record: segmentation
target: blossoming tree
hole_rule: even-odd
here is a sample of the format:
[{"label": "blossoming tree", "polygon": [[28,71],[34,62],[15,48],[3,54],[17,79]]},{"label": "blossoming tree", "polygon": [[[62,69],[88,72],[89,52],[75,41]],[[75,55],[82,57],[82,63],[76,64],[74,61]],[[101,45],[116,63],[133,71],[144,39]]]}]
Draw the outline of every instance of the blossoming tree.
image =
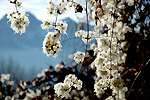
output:
[{"label": "blossoming tree", "polygon": [[[10,75],[8,74],[1,74],[0,81],[0,98],[7,100],[46,100],[50,99],[59,100],[59,99],[88,100],[102,99],[107,100],[126,100],[129,96],[135,82],[135,81],[142,71],[135,68],[128,68],[126,59],[127,55],[130,41],[128,41],[126,34],[139,33],[140,29],[132,27],[131,21],[130,17],[136,13],[136,17],[138,17],[139,11],[135,12],[133,7],[138,7],[139,3],[146,4],[150,4],[146,0],[142,2],[135,0],[89,0],[82,1],[85,5],[80,4],[77,0],[59,0],[57,3],[53,1],[49,1],[46,9],[49,15],[57,16],[56,17],[56,20],[44,20],[41,26],[42,29],[47,30],[47,34],[43,42],[43,53],[49,56],[57,57],[57,53],[61,50],[61,35],[66,34],[68,24],[66,22],[60,21],[57,18],[60,15],[64,13],[69,9],[73,9],[75,13],[85,13],[86,18],[87,22],[87,30],[80,30],[75,33],[75,38],[73,39],[80,38],[85,44],[85,52],[77,51],[74,55],[74,60],[76,64],[73,66],[64,68],[64,66],[70,66],[63,63],[58,64],[53,68],[51,65],[49,69],[45,69],[40,73],[31,81],[24,82],[24,81],[9,81]],[[10,4],[14,5],[16,11],[12,11],[7,14],[7,17],[11,23],[11,28],[17,33],[23,34],[26,28],[30,22],[27,15],[19,10],[21,6],[22,2],[15,0],[8,0]],[[95,22],[95,26],[93,31],[89,30],[89,11],[88,6],[89,6],[94,8],[92,17]],[[126,81],[129,79],[126,74],[131,71],[135,77],[134,81]],[[133,13],[132,13],[126,9],[132,8]],[[140,10],[143,9],[147,6],[141,6]],[[90,43],[94,39],[97,41],[94,43]],[[54,31],[48,31],[53,27]],[[150,34],[145,30],[146,35]],[[145,65],[146,66],[149,64],[149,60]],[[16,84],[18,88],[15,88],[14,84]],[[139,23],[135,26],[138,27]]]}]

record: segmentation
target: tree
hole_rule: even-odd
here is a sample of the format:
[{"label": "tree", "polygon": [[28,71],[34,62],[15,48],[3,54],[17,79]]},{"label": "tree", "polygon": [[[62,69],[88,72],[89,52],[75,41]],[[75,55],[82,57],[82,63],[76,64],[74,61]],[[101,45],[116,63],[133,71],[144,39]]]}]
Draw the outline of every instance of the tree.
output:
[{"label": "tree", "polygon": [[[120,100],[131,99],[146,99],[150,98],[150,96],[148,93],[149,89],[138,88],[138,93],[133,90],[135,83],[139,76],[140,85],[147,84],[149,83],[148,79],[145,75],[149,72],[144,69],[148,69],[149,63],[149,47],[150,46],[146,47],[149,40],[149,22],[147,22],[149,17],[149,11],[148,9],[150,2],[143,0],[138,1],[134,0],[93,0],[85,1],[85,6],[72,0],[62,0],[57,3],[50,1],[47,7],[48,14],[56,16],[56,20],[54,21],[45,20],[41,26],[43,30],[45,28],[48,32],[43,42],[43,51],[47,56],[51,56],[56,57],[61,48],[61,44],[60,40],[63,33],[66,34],[67,27],[67,23],[62,21],[58,21],[57,17],[62,14],[66,11],[68,7],[72,7],[76,13],[81,13],[85,12],[86,16],[87,24],[87,31],[80,30],[75,33],[75,38],[81,38],[85,45],[85,52],[78,51],[74,55],[74,60],[76,64],[73,66],[65,68],[63,62],[55,66],[55,70],[51,65],[49,69],[45,69],[35,78],[31,81],[16,83],[18,84],[16,92],[12,91],[5,93],[8,89],[6,88],[2,93],[2,98],[8,99],[15,98],[31,100],[34,99],[40,100],[55,99],[81,99],[85,100],[90,99]],[[8,18],[11,23],[11,28],[17,33],[24,33],[26,27],[29,23],[29,20],[25,13],[20,13],[18,10],[22,3],[17,0],[9,0],[16,8],[16,10],[8,14]],[[94,7],[94,15],[95,25],[94,31],[89,30],[89,15],[89,11],[88,6]],[[9,79],[9,75],[1,75],[1,83],[3,88],[3,86],[7,87],[7,82]],[[93,39],[97,40],[95,44],[89,44]],[[135,94],[139,93],[141,94],[140,98],[136,98]],[[49,28],[54,28],[54,32],[49,32]],[[139,14],[144,15],[146,16],[140,16]]]}]

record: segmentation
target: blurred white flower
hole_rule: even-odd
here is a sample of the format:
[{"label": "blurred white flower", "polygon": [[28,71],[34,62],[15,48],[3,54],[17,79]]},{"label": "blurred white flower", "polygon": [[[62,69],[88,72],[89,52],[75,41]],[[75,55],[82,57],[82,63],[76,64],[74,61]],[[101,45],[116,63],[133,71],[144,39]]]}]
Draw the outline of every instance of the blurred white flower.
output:
[{"label": "blurred white flower", "polygon": [[12,11],[13,12],[8,13],[7,17],[9,20],[10,22],[11,20],[11,27],[15,32],[16,33],[22,33],[20,34],[25,33],[26,28],[28,25],[30,23],[28,18],[25,14],[25,12],[21,13],[20,12],[16,12]]},{"label": "blurred white flower", "polygon": [[74,85],[73,86],[79,90],[81,90],[82,86],[82,84],[83,84],[81,80],[76,80],[75,82],[74,80]]},{"label": "blurred white flower", "polygon": [[47,20],[43,21],[43,23],[41,25],[42,29],[44,29],[48,30],[52,28],[53,26],[53,21],[48,21]]},{"label": "blurred white flower", "polygon": [[76,51],[78,52],[74,54],[74,58],[75,62],[79,64],[79,63],[83,62],[85,55],[86,54],[78,51]]},{"label": "blurred white flower", "polygon": [[69,59],[73,59],[73,54],[69,54],[68,57]]},{"label": "blurred white flower", "polygon": [[75,34],[75,36],[81,38],[84,33],[85,35],[85,31],[83,30],[79,30],[81,31],[77,31]]},{"label": "blurred white flower", "polygon": [[77,78],[74,74],[70,74],[66,76],[63,83],[58,83],[54,85],[55,93],[62,98],[65,98],[63,97],[68,98],[70,96],[69,93],[71,90],[72,86],[73,86],[79,90],[82,88],[82,81],[77,79]]},{"label": "blurred white flower", "polygon": [[64,65],[62,64],[58,64],[55,66],[55,69],[57,72],[62,71],[60,70],[64,68]]},{"label": "blurred white flower", "polygon": [[10,78],[10,74],[1,74],[0,81],[3,82],[8,81]]},{"label": "blurred white flower", "polygon": [[60,14],[64,13],[67,9],[66,10],[67,3],[63,2],[62,2],[58,4],[57,7],[57,13]]},{"label": "blurred white flower", "polygon": [[6,100],[11,100],[11,97],[10,96],[6,96],[5,99]]},{"label": "blurred white flower", "polygon": [[57,21],[56,24],[56,25],[55,29],[59,31],[65,33],[63,34],[68,34],[66,33],[68,24],[65,22],[61,21]]},{"label": "blurred white flower", "polygon": [[116,100],[111,96],[109,96],[109,97],[104,100]]},{"label": "blurred white flower", "polygon": [[64,82],[65,83],[69,85],[70,87],[73,86],[76,88],[78,88],[79,91],[82,87],[82,81],[77,79],[77,77],[75,75],[71,74],[70,74],[66,76]]},{"label": "blurred white flower", "polygon": [[134,0],[126,0],[127,4],[130,6],[134,5]]},{"label": "blurred white flower", "polygon": [[52,55],[54,57],[58,56],[57,55],[57,51],[58,53],[61,47],[61,45],[59,39],[60,35],[58,31],[53,31],[55,32],[48,32],[48,33],[45,37],[44,41],[43,42],[43,53],[46,53],[48,55],[46,56]]},{"label": "blurred white flower", "polygon": [[43,80],[45,78],[45,74],[48,70],[49,69],[44,69],[40,72],[42,73],[37,74],[38,79],[39,78],[43,77]]},{"label": "blurred white flower", "polygon": [[94,43],[93,42],[90,46],[90,49],[94,50],[96,48],[96,44]]},{"label": "blurred white flower", "polygon": [[87,96],[85,96],[81,99],[84,100],[89,100],[89,97]]},{"label": "blurred white flower", "polygon": [[75,34],[75,36],[81,38],[84,43],[87,44],[88,43],[95,38],[95,32],[89,31],[89,32],[81,30],[79,32],[78,30]]},{"label": "blurred white flower", "polygon": [[115,78],[120,77],[120,72],[119,74],[118,70],[111,70],[111,75]]},{"label": "blurred white flower", "polygon": [[105,71],[103,70],[98,69],[96,70],[96,74],[98,77],[105,78],[110,78],[110,70],[109,69],[105,69]]},{"label": "blurred white flower", "polygon": [[12,4],[17,8],[21,7],[22,2],[21,2],[17,0],[8,0],[10,4]]},{"label": "blurred white flower", "polygon": [[55,15],[56,14],[55,9],[55,2],[51,1],[50,0],[47,6],[47,10],[48,14],[53,15]]},{"label": "blurred white flower", "polygon": [[69,93],[71,90],[71,89],[68,84],[64,83],[58,83],[54,85],[54,89],[56,94],[57,94],[58,97],[65,98],[63,97],[68,98],[69,97]]},{"label": "blurred white flower", "polygon": [[9,85],[13,86],[14,85],[14,81],[7,81],[6,84]]}]

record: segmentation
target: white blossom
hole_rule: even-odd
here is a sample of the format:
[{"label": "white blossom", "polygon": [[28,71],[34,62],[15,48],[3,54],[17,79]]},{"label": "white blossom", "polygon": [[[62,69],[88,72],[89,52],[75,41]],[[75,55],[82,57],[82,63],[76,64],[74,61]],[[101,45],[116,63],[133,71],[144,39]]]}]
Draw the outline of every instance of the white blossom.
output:
[{"label": "white blossom", "polygon": [[55,30],[56,29],[60,31],[65,33],[63,34],[68,34],[66,33],[68,24],[65,22],[61,21],[57,21],[56,24]]},{"label": "white blossom", "polygon": [[134,0],[126,0],[127,4],[130,6],[134,5]]},{"label": "white blossom", "polygon": [[10,20],[8,21],[12,21],[16,16],[19,16],[19,13],[17,13],[13,10],[7,13],[7,18]]},{"label": "white blossom", "polygon": [[95,32],[89,31],[90,32],[85,32],[85,34],[83,34],[82,39],[85,44],[89,43],[89,42],[95,38]]},{"label": "white blossom", "polygon": [[78,81],[75,81],[73,86],[79,90],[81,90],[82,86],[82,84],[83,84],[81,80],[76,80]]},{"label": "white blossom", "polygon": [[48,33],[45,37],[44,41],[43,42],[43,53],[46,53],[48,55],[46,56],[52,55],[54,57],[58,56],[57,55],[57,51],[58,53],[61,47],[61,45],[59,39],[60,35],[58,31],[53,31],[55,32],[48,32]]},{"label": "white blossom", "polygon": [[96,38],[93,36],[95,36],[95,32],[90,31],[88,32],[81,30],[79,32],[78,30],[75,34],[75,36],[81,38],[84,43],[86,44],[90,42],[90,41],[94,39],[92,38]]},{"label": "white blossom", "polygon": [[11,97],[10,96],[6,96],[5,99],[6,100],[11,100]]},{"label": "white blossom", "polygon": [[35,93],[33,90],[29,89],[27,90],[29,91],[26,95],[26,96],[33,99],[35,96],[40,96],[41,92],[41,90],[36,89]]},{"label": "white blossom", "polygon": [[89,100],[89,97],[87,96],[85,96],[81,99],[84,100]]},{"label": "white blossom", "polygon": [[62,64],[58,64],[55,66],[55,69],[57,72],[62,71],[60,70],[64,68],[64,65]]},{"label": "white blossom", "polygon": [[82,81],[77,79],[77,77],[75,75],[71,74],[70,74],[66,76],[64,82],[65,83],[69,85],[70,87],[73,86],[76,88],[78,88],[79,91],[82,87]]},{"label": "white blossom", "polygon": [[26,82],[22,81],[20,81],[20,85],[24,90],[27,85]]},{"label": "white blossom", "polygon": [[47,10],[48,14],[53,15],[55,15],[55,3],[53,1],[49,1],[48,5],[47,6]]},{"label": "white blossom", "polygon": [[83,91],[80,92],[81,97],[83,97],[85,94],[85,92]]},{"label": "white blossom", "polygon": [[90,45],[90,49],[94,50],[96,48],[96,44],[94,43]]},{"label": "white blossom", "polygon": [[37,74],[38,79],[39,78],[43,77],[44,79],[45,75],[45,73],[49,70],[47,69],[43,69],[41,73]]},{"label": "white blossom", "polygon": [[13,86],[14,85],[14,81],[7,81],[6,84],[9,85]]},{"label": "white blossom", "polygon": [[68,57],[69,59],[73,59],[73,54],[69,54]]},{"label": "white blossom", "polygon": [[43,21],[43,23],[41,25],[42,29],[44,29],[48,30],[52,28],[53,26],[53,21],[48,21],[47,20]]},{"label": "white blossom", "polygon": [[120,72],[119,74],[118,70],[111,70],[111,72],[110,72],[113,77],[115,78],[120,77]]},{"label": "white blossom", "polygon": [[58,97],[65,98],[63,97],[68,98],[69,97],[69,93],[71,90],[71,89],[68,84],[64,83],[58,83],[54,85],[54,89],[56,94],[57,94]]},{"label": "white blossom", "polygon": [[96,71],[96,75],[99,77],[106,78],[110,77],[110,70],[109,69],[103,70],[97,69]]},{"label": "white blossom", "polygon": [[64,13],[67,9],[66,10],[67,3],[63,2],[62,2],[58,4],[57,7],[57,13],[60,14]]},{"label": "white blossom", "polygon": [[104,100],[116,100],[111,96],[109,96],[109,97]]},{"label": "white blossom", "polygon": [[17,8],[21,7],[22,2],[21,2],[17,0],[8,0],[10,4],[12,4],[15,6],[16,10],[17,11],[12,11],[8,13],[7,12],[7,17],[11,23],[11,27],[15,32],[16,33],[22,33],[20,34],[25,33],[26,28],[28,25],[30,23],[28,18],[25,14],[25,12],[19,12]]},{"label": "white blossom", "polygon": [[109,85],[109,79],[99,79],[98,82],[95,82],[94,87],[94,92],[96,92],[96,94],[99,98],[101,94],[102,95],[104,93],[104,89],[105,91]]},{"label": "white blossom", "polygon": [[17,0],[8,0],[10,4],[13,4],[16,8],[20,8],[22,4],[23,3]]},{"label": "white blossom", "polygon": [[81,38],[84,33],[85,35],[85,31],[81,30],[79,32],[78,30],[75,34],[75,36]]},{"label": "white blossom", "polygon": [[10,78],[10,74],[1,74],[0,81],[3,82],[8,81]]},{"label": "white blossom", "polygon": [[16,33],[22,33],[20,34],[25,33],[26,28],[30,22],[29,21],[28,17],[24,15],[26,14],[24,12],[22,13],[18,13],[17,11],[17,13],[13,11],[9,13],[8,12],[7,19],[8,17],[10,22],[11,20],[11,27],[15,32]]},{"label": "white blossom", "polygon": [[68,98],[70,96],[69,93],[71,90],[72,86],[78,89],[79,91],[82,87],[82,81],[77,79],[77,78],[74,74],[70,74],[66,76],[63,83],[58,83],[54,85],[54,88],[55,92],[57,95],[58,96],[62,98],[65,98],[63,97]]},{"label": "white blossom", "polygon": [[66,76],[64,80],[64,83],[68,84],[69,86],[73,86],[74,82],[78,79],[77,78],[75,75],[71,74],[70,74]]},{"label": "white blossom", "polygon": [[[120,74],[123,70],[123,67],[121,66],[120,65],[125,62],[126,58],[126,54],[122,51],[123,48],[123,51],[126,44],[126,42],[122,43],[121,41],[125,39],[125,34],[128,32],[132,32],[132,29],[129,27],[124,25],[122,21],[121,23],[122,17],[122,16],[119,11],[120,11],[125,8],[123,7],[124,1],[122,0],[115,6],[115,2],[111,0],[101,0],[101,5],[104,13],[102,14],[101,8],[97,9],[96,8],[97,16],[101,22],[102,23],[95,27],[96,37],[100,37],[95,39],[97,40],[97,47],[94,47],[94,54],[96,55],[96,59],[92,62],[91,66],[94,67],[96,67],[96,73],[97,77],[95,78],[95,82],[94,89],[98,98],[101,98],[102,95],[108,87],[107,87],[109,83],[111,89],[113,90],[120,91],[124,88],[124,82],[122,78],[121,80]],[[105,100],[113,100],[117,99],[117,97],[122,100],[125,100],[125,92],[121,92],[121,97],[119,97],[114,91],[113,99],[112,96],[110,96]],[[112,12],[116,14],[118,17],[119,18],[114,18],[111,14]],[[126,2],[130,5],[132,5],[132,0],[126,0]],[[117,9],[115,13],[112,9],[112,8],[116,8],[117,5]],[[78,37],[83,35],[84,34],[80,35],[78,33]],[[98,4],[94,3],[95,6],[98,6],[96,5]],[[125,48],[126,50],[128,49],[126,48]],[[115,20],[115,24],[114,22]]]},{"label": "white blossom", "polygon": [[78,51],[76,51],[78,52],[74,54],[74,58],[75,62],[79,64],[79,63],[83,62],[85,55],[86,54]]}]

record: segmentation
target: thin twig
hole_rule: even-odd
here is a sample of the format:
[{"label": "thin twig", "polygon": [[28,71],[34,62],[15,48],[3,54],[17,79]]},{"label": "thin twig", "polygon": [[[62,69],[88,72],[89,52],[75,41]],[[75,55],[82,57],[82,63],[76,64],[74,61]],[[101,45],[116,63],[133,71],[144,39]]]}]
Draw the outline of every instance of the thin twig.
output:
[{"label": "thin twig", "polygon": [[[87,22],[87,41],[85,53],[86,56],[88,44],[88,41],[89,37],[88,39],[89,35],[89,29],[88,18],[87,5],[87,0],[86,3],[86,10]],[[82,63],[79,63],[77,66],[79,66],[81,64],[81,69],[80,67],[79,72],[77,76],[78,78],[79,76],[82,71],[83,62],[84,62],[85,58],[84,56],[84,59]],[[67,89],[66,90],[72,89],[71,88],[75,83],[74,82],[78,79],[76,79],[71,86]],[[74,39],[74,38],[73,37],[73,39]]]},{"label": "thin twig", "polygon": [[[112,51],[111,52],[112,47],[112,41],[114,32],[113,28],[114,30],[114,21],[115,17],[114,19],[113,14],[115,14],[116,9],[115,11],[113,7],[112,8],[112,15],[111,15],[113,19],[112,20],[113,25],[112,28],[112,33],[110,39],[111,37],[110,44],[110,61],[112,64],[112,55],[111,57]],[[111,67],[109,70],[111,71]],[[110,87],[110,83],[109,81],[109,85]],[[111,66],[112,66],[112,65],[111,64]],[[110,75],[111,77],[111,74]],[[110,79],[111,81],[111,78]]]},{"label": "thin twig", "polygon": [[[87,23],[87,41],[85,51],[85,55],[86,57],[88,44],[89,36],[89,29],[88,16],[88,10],[87,12],[88,4],[87,6],[88,1],[86,1],[86,11]],[[80,69],[79,72],[78,77],[82,71],[82,69],[83,63],[85,59],[85,56],[83,61]]]},{"label": "thin twig", "polygon": [[[75,39],[77,37],[73,37],[62,41],[60,42],[65,42],[69,40]],[[102,37],[90,37],[93,38],[99,38],[108,37],[112,37],[110,36],[104,36]],[[88,39],[90,38],[85,37],[81,37],[81,38]]]},{"label": "thin twig", "polygon": [[61,43],[71,40],[76,38],[77,37],[74,37],[61,41]]},{"label": "thin twig", "polygon": [[[142,69],[136,76],[133,81],[133,82],[127,94],[127,98],[128,97],[135,83],[135,82],[139,76],[142,72]],[[150,59],[149,59],[146,64],[145,67],[146,68],[150,61]],[[143,67],[143,69],[144,69],[144,68]]]}]

